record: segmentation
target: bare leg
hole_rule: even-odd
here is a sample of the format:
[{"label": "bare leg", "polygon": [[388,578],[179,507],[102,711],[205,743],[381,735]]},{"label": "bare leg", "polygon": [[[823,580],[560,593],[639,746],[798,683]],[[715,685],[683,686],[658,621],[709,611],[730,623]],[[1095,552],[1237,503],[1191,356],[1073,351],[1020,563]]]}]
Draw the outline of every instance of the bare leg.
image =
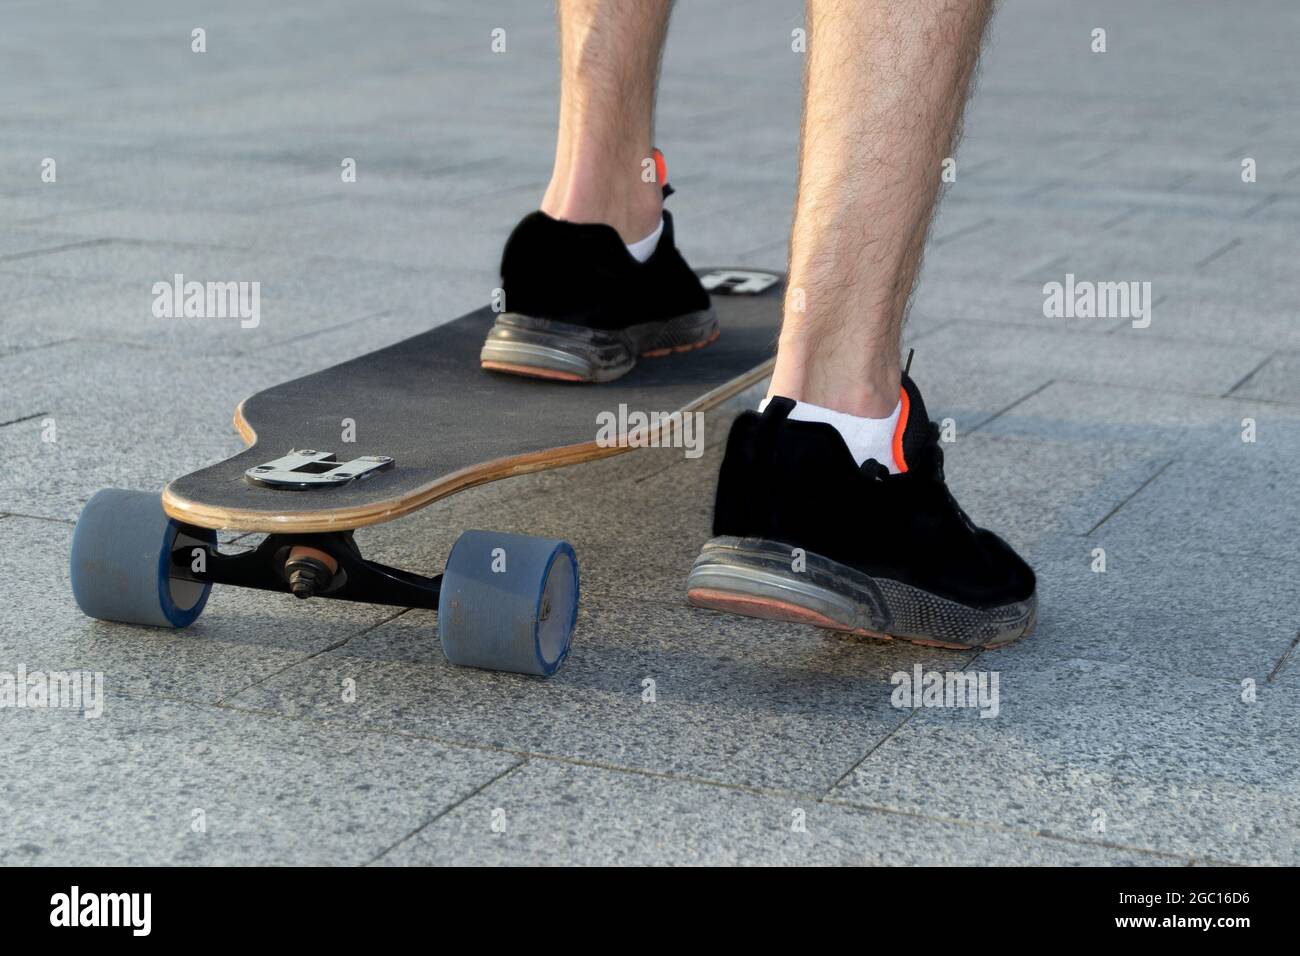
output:
[{"label": "bare leg", "polygon": [[709,345],[718,335],[718,319],[702,282],[677,250],[672,216],[664,208],[652,145],[653,117],[660,58],[672,5],[670,0],[557,0],[561,55],[561,100],[554,168],[539,211],[526,215],[512,231],[501,257],[501,288],[511,307],[495,319],[479,355],[481,367],[497,372],[567,381],[608,382],[627,374],[642,356],[655,357]]},{"label": "bare leg", "polygon": [[642,180],[643,162],[652,156],[653,113],[660,59],[671,9],[671,0],[558,0],[562,76],[560,117],[554,171],[540,209],[552,217],[577,222],[597,222],[612,225],[626,242],[635,242],[655,230],[663,208],[660,184]]},{"label": "bare leg", "polygon": [[808,0],[809,44],[797,207],[791,237],[790,279],[777,362],[769,392],[863,417],[888,417],[898,401],[900,332],[939,189],[941,162],[951,151],[993,2],[981,0]]},{"label": "bare leg", "polygon": [[1001,538],[977,528],[945,489],[938,430],[931,427],[919,387],[899,381],[899,334],[940,182],[941,161],[951,150],[991,4],[988,0],[809,0],[810,42],[798,201],[791,242],[790,282],[771,393],[787,399],[734,421],[717,486],[713,532],[687,577],[688,598],[696,606],[950,648],[992,647],[1018,640],[1032,630],[1037,616],[1036,578],[1031,568]]}]

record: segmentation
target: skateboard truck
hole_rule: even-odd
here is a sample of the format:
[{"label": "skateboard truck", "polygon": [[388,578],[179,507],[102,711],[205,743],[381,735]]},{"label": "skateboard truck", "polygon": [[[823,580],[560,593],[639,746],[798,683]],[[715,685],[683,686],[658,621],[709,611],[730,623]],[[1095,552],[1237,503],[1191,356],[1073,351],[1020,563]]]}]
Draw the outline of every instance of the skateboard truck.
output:
[{"label": "skateboard truck", "polygon": [[345,462],[339,462],[333,453],[307,449],[290,451],[287,455],[245,471],[245,480],[252,484],[284,490],[309,490],[340,486],[350,482],[366,478],[393,467],[394,461],[390,456],[364,456]]},{"label": "skateboard truck", "polygon": [[197,571],[191,566],[193,546],[184,541],[172,549],[169,572],[172,578],[206,584],[223,584],[263,590],[286,591],[299,598],[326,597],[374,604],[431,609],[437,609],[442,575],[423,576],[364,559],[350,531],[301,535],[271,534],[252,551],[236,554],[223,554],[214,546],[207,547],[203,571]]}]

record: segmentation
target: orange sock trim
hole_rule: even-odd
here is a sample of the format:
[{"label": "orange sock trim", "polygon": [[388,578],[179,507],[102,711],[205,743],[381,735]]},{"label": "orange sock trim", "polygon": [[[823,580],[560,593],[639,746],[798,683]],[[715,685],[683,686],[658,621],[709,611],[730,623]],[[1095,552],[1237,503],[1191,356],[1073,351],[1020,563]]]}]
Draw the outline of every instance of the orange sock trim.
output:
[{"label": "orange sock trim", "polygon": [[903,450],[903,437],[908,422],[910,403],[906,389],[900,386],[900,403],[901,407],[900,414],[893,438],[892,450],[896,465],[901,473],[906,473],[908,469]]},{"label": "orange sock trim", "polygon": [[667,184],[667,172],[666,161],[662,152],[657,148],[653,148],[653,154],[658,184],[662,186]]}]

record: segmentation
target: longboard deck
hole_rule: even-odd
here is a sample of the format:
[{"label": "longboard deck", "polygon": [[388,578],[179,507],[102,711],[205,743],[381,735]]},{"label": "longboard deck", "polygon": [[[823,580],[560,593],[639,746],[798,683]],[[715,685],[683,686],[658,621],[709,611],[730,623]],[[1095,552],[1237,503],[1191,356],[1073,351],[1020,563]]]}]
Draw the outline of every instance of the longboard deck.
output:
[{"label": "longboard deck", "polygon": [[[620,410],[665,413],[708,410],[769,374],[779,327],[784,282],[777,282],[754,294],[713,294],[721,335],[709,346],[689,352],[639,360],[632,371],[616,381],[597,385],[556,382],[488,372],[479,367],[479,352],[495,315],[489,306],[383,349],[252,395],[237,408],[234,422],[249,447],[239,455],[171,482],[163,491],[163,507],[170,516],[189,525],[220,530],[309,533],[348,530],[392,520],[472,485],[615,454],[628,449],[597,443],[598,416]],[[367,478],[328,488],[297,490],[259,486],[245,480],[245,471],[302,448],[333,452],[340,462],[366,456],[392,457],[394,466]],[[353,421],[354,442],[342,441],[347,419]],[[735,275],[739,270],[700,270],[703,275]]]}]

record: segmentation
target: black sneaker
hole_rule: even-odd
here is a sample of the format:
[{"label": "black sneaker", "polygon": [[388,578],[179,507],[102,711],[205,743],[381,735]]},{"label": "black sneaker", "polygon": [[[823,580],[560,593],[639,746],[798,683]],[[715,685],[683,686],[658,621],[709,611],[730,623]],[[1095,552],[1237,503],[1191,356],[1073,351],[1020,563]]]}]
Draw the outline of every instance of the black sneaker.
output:
[{"label": "black sneaker", "polygon": [[664,210],[664,228],[655,252],[644,264],[635,260],[614,228],[601,224],[582,224],[557,220],[539,211],[526,216],[514,230],[505,247],[501,269],[506,311],[498,316],[481,351],[481,364],[485,369],[541,378],[600,383],[625,375],[640,357],[655,357],[705,346],[717,339],[720,329],[708,294],[676,248],[671,214]]},{"label": "black sneaker", "polygon": [[937,425],[928,420],[917,386],[904,374],[901,393],[902,410],[894,439],[894,457],[906,471],[894,475],[873,459],[858,467],[839,433],[829,424],[788,420],[793,401],[774,397],[763,413],[742,413],[731,430],[718,484],[713,538],[704,546],[687,579],[691,604],[758,617],[806,623],[841,631],[952,648],[991,647],[1015,641],[1033,630],[1037,610],[1035,576],[1026,563],[999,536],[975,526],[946,489]]}]

